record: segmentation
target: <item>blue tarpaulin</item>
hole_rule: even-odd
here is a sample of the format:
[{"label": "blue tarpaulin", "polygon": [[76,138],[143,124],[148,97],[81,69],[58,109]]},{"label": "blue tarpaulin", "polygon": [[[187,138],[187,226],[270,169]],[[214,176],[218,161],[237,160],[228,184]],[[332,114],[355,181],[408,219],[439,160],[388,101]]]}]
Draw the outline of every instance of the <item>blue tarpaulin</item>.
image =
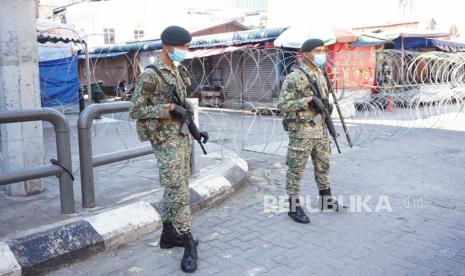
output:
[{"label": "blue tarpaulin", "polygon": [[446,52],[465,52],[465,41],[456,41],[437,39],[431,39],[431,43],[437,48]]},{"label": "blue tarpaulin", "polygon": [[384,33],[385,36],[393,41],[395,49],[406,49],[429,48],[433,48],[434,46],[430,40],[434,38],[438,38],[447,37],[451,33],[438,30],[430,30],[410,29],[406,28],[399,30],[394,30],[390,32]]},{"label": "blue tarpaulin", "polygon": [[[443,51],[448,52],[458,52],[465,51],[465,43],[463,42],[453,41],[441,39],[431,38],[423,38],[407,37],[403,39],[403,45],[404,49],[428,48],[433,48],[435,47]],[[394,40],[395,48],[400,50],[402,47],[402,38],[398,38]]]},{"label": "blue tarpaulin", "polygon": [[78,77],[78,64],[76,56],[72,56],[67,58],[47,61],[39,62],[39,66],[40,72],[39,71],[40,81],[41,99],[42,107],[49,107],[73,104],[79,102],[79,91],[80,85]]},{"label": "blue tarpaulin", "polygon": [[402,45],[404,49],[409,49],[426,48],[430,48],[434,47],[431,41],[428,37],[400,37],[393,40],[395,49],[402,49]]}]

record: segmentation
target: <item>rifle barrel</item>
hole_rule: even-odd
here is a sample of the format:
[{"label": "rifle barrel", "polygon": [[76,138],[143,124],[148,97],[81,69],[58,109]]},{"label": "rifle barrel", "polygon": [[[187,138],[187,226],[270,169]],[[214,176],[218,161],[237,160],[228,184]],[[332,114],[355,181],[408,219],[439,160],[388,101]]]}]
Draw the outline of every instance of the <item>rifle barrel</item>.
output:
[{"label": "rifle barrel", "polygon": [[333,139],[335,143],[338,153],[341,154],[341,150],[337,140],[334,136]]},{"label": "rifle barrel", "polygon": [[340,118],[343,129],[348,143],[351,148],[353,147],[353,143],[352,143],[350,135],[341,110],[336,96],[330,80],[329,75],[326,69],[326,67],[323,71],[328,84],[329,91],[333,98],[334,102],[334,103],[336,106],[337,111]]}]

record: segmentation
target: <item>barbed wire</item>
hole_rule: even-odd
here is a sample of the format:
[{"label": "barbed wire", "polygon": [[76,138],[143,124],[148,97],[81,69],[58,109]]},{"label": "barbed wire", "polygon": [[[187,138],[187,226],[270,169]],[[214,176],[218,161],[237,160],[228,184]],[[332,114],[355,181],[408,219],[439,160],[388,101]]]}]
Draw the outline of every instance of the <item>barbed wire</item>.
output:
[{"label": "barbed wire", "polygon": [[[345,58],[353,60],[353,68],[374,67],[372,72],[375,82],[371,85],[348,86],[345,82],[345,75],[335,79],[336,94],[343,111],[354,146],[368,146],[373,141],[406,134],[418,129],[448,127],[463,119],[465,111],[465,53],[420,52],[386,49],[375,51],[376,63],[370,64],[356,63],[367,58],[356,56],[364,53],[346,53]],[[203,107],[200,113],[200,128],[210,132],[211,141],[241,154],[247,151],[284,155],[288,137],[281,124],[282,116],[277,107],[282,84],[287,74],[299,64],[299,55],[294,51],[272,48],[239,47],[231,51],[209,56],[192,58],[183,63],[191,75],[193,85],[189,89],[190,96],[198,98]],[[103,102],[129,100],[138,75],[159,51],[145,51],[142,47],[134,53],[125,53],[113,58],[91,57],[91,80],[94,84],[103,79],[107,88]],[[135,123],[126,113],[108,114],[92,127],[95,153],[131,148],[138,145]],[[133,161],[121,162],[117,165],[96,170],[97,177],[115,173]],[[78,106],[57,102],[55,107],[64,112],[72,110],[75,114],[67,114],[74,124],[77,120]],[[344,138],[344,133],[336,111],[333,115],[339,134],[339,142],[348,150],[348,145]],[[343,72],[347,64],[340,68],[333,55],[329,55],[329,63],[333,72]],[[84,62],[80,58],[79,73],[82,88],[87,85],[84,75]],[[53,146],[46,146],[44,164],[54,152]],[[72,143],[77,147],[77,133],[72,123]],[[74,165],[74,174],[78,173],[79,167]],[[44,136],[49,139],[53,132]],[[88,97],[92,94],[88,86]],[[64,88],[62,93],[70,93]],[[76,45],[82,51],[82,45]],[[124,79],[125,85],[119,85]],[[80,99],[86,96],[82,92]],[[41,91],[46,96],[47,91]]]}]

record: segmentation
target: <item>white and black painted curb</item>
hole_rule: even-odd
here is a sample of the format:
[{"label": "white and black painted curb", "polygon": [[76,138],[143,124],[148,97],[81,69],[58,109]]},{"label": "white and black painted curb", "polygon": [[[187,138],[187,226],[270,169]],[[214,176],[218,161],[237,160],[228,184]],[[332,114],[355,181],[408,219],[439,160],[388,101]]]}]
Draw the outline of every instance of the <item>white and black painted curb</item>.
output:
[{"label": "white and black painted curb", "polygon": [[[136,240],[141,236],[161,228],[162,222],[158,209],[161,203],[157,202],[138,201],[139,202],[109,210],[95,215],[70,222],[45,230],[39,227],[37,231],[32,230],[26,235],[10,240],[0,241],[0,275],[37,275],[56,269],[64,264],[71,263],[102,251],[116,248],[123,244]],[[246,161],[238,157],[225,159],[210,175],[193,180],[190,185],[191,199],[191,208],[193,212],[216,205],[234,192],[247,181],[248,173],[248,165]]]}]

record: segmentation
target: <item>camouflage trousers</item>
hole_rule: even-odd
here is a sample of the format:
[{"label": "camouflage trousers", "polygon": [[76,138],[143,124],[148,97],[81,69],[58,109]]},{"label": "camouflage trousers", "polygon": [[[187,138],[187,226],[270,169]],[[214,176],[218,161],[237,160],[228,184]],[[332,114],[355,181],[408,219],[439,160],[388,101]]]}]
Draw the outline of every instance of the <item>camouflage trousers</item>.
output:
[{"label": "camouflage trousers", "polygon": [[296,196],[300,195],[300,183],[310,154],[313,164],[315,181],[319,190],[327,189],[330,188],[329,178],[331,150],[328,138],[302,138],[290,136],[289,144],[286,159],[286,163],[288,167],[286,178],[286,191],[289,196]]},{"label": "camouflage trousers", "polygon": [[178,135],[179,136],[169,138],[163,142],[158,144],[152,142],[152,146],[158,163],[160,183],[164,190],[161,217],[163,222],[171,222],[176,229],[180,232],[188,232],[191,228],[191,214],[189,204],[190,198],[189,191],[190,169],[191,143],[189,137]]}]

